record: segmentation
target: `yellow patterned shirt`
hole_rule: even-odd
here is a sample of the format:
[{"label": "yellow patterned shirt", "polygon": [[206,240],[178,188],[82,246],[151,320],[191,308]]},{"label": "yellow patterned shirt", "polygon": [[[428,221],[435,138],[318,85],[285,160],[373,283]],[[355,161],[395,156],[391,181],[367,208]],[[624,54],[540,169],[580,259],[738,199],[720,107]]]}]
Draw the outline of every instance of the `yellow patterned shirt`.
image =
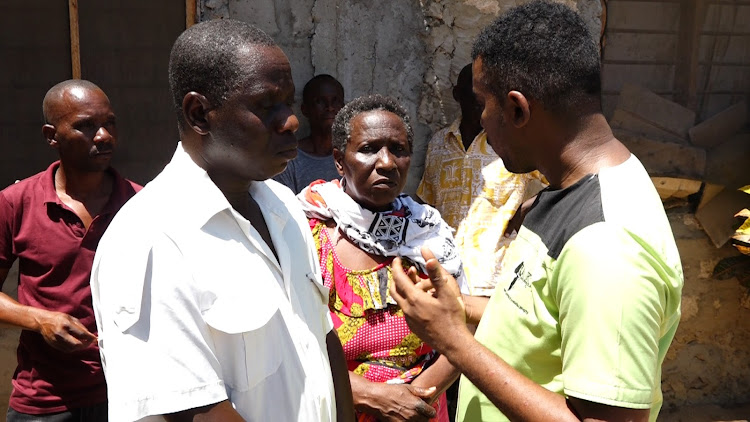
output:
[{"label": "yellow patterned shirt", "polygon": [[424,201],[439,210],[444,220],[456,230],[456,244],[466,272],[469,293],[473,295],[490,296],[495,288],[495,274],[499,273],[506,247],[512,239],[502,236],[509,222],[519,205],[538,192],[546,181],[539,172],[516,174],[509,172],[488,143],[485,131],[480,132],[466,151],[459,131],[460,117],[450,126],[437,132],[429,143],[423,177],[416,194]]}]

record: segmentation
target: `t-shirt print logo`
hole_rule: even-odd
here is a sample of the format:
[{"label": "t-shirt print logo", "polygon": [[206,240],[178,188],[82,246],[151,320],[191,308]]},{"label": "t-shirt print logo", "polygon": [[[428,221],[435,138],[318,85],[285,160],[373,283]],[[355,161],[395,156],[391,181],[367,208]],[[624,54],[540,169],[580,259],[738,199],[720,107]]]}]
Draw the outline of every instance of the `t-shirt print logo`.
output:
[{"label": "t-shirt print logo", "polygon": [[510,291],[518,280],[518,279],[522,277],[524,268],[524,262],[521,262],[516,268],[514,271],[515,275],[515,276],[511,282],[507,290]]},{"label": "t-shirt print logo", "polygon": [[523,290],[519,291],[517,287],[513,294],[514,297],[511,296],[511,290],[519,280],[527,287],[530,287],[529,279],[531,278],[531,273],[526,271],[525,268],[524,262],[521,262],[514,270],[515,275],[507,288],[503,290],[503,292],[513,305],[514,305],[525,314],[528,314],[528,310],[517,300],[523,296]]}]

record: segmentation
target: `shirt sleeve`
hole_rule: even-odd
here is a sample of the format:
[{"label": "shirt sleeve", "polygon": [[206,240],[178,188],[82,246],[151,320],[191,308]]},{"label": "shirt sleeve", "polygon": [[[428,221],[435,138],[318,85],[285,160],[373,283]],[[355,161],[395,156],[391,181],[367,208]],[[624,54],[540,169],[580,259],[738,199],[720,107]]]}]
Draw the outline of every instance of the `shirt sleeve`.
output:
[{"label": "shirt sleeve", "polygon": [[219,402],[228,399],[219,360],[210,337],[210,329],[203,319],[201,311],[201,299],[179,249],[165,235],[156,235],[151,240],[119,247],[105,238],[98,249],[92,273],[92,293],[99,331],[99,344],[108,385],[110,415],[117,415],[116,420],[136,420],[148,416],[175,412]]},{"label": "shirt sleeve", "polygon": [[[13,240],[14,236],[13,232],[14,212],[13,206],[2,192],[0,192],[0,268],[7,269],[11,267],[16,258],[13,252]],[[0,280],[0,289],[2,286],[5,280]]]},{"label": "shirt sleeve", "polygon": [[425,169],[420,183],[416,192],[417,196],[424,202],[433,206],[436,202],[435,189],[438,188],[440,169],[438,163],[436,163],[437,158],[434,151],[436,143],[440,141],[440,137],[443,131],[438,131],[429,142],[425,160]]},{"label": "shirt sleeve", "polygon": [[626,408],[650,408],[660,384],[660,367],[663,356],[660,349],[665,324],[670,292],[665,278],[668,270],[663,260],[650,248],[625,230],[607,223],[597,223],[581,231],[571,238],[562,251],[556,263],[557,281],[551,287],[557,299],[562,342],[563,377],[565,394],[589,401]]}]

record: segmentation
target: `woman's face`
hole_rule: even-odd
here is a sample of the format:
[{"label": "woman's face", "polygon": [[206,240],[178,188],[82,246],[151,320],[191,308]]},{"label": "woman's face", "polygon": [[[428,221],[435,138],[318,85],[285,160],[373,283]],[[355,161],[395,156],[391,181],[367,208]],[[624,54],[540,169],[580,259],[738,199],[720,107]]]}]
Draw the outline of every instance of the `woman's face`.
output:
[{"label": "woman's face", "polygon": [[406,182],[411,154],[406,129],[402,121],[397,115],[387,111],[378,110],[360,113],[351,120],[351,135],[344,152],[334,149],[334,157],[338,171],[345,180],[345,192],[363,207],[373,211],[387,211],[394,200],[402,191]]}]

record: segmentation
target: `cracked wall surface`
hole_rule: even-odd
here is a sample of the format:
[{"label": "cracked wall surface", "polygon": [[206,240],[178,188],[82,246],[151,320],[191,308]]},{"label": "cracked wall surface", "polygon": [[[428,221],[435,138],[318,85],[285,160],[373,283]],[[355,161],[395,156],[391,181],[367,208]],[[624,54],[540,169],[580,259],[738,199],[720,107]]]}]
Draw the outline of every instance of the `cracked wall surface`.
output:
[{"label": "cracked wall surface", "polygon": [[[451,90],[461,68],[470,61],[471,44],[476,35],[501,12],[525,1],[493,0],[434,0],[374,2],[358,0],[202,0],[199,4],[199,19],[232,18],[256,24],[274,38],[289,57],[297,90],[297,105],[301,100],[301,90],[307,80],[317,74],[328,73],[339,79],[344,87],[347,101],[364,94],[377,93],[394,96],[402,102],[414,120],[415,149],[406,190],[411,193],[416,189],[423,170],[424,154],[431,134],[457,118],[458,108],[452,97]],[[562,1],[578,10],[596,35],[599,31],[600,0]],[[302,118],[299,135],[304,136],[309,128]]]}]

